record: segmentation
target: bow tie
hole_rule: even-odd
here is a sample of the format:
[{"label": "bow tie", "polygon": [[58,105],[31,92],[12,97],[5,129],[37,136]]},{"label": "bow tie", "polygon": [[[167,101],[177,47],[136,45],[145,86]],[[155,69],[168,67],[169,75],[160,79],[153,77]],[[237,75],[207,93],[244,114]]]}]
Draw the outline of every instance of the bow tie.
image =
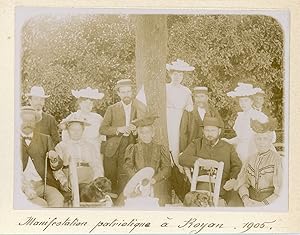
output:
[{"label": "bow tie", "polygon": [[32,137],[26,136],[22,138],[25,140],[32,140]]}]

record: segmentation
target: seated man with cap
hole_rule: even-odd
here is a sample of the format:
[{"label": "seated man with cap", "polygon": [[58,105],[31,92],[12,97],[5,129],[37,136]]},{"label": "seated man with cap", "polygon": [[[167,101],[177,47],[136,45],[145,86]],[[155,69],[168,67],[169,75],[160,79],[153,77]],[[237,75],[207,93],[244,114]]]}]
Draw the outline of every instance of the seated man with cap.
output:
[{"label": "seated man with cap", "polygon": [[255,133],[255,141],[258,152],[249,158],[245,163],[239,175],[235,188],[239,193],[246,207],[259,206],[263,206],[268,205],[278,198],[282,180],[282,164],[280,155],[272,149],[272,133],[276,126],[276,122],[274,119],[270,119],[267,123],[261,123],[256,120],[251,120],[251,127]]},{"label": "seated man with cap", "polygon": [[210,104],[209,105],[208,88],[206,87],[195,87],[193,90],[194,107],[192,112],[184,111],[181,119],[180,128],[180,137],[179,148],[180,152],[184,151],[189,144],[195,139],[198,138],[203,137],[203,122],[205,115],[208,115],[217,117],[221,120],[222,124],[222,133],[224,128],[224,124],[220,115],[217,109]]},{"label": "seated man with cap", "polygon": [[[21,108],[21,118],[22,122],[21,127],[21,148],[23,172],[22,176],[23,180],[23,190],[28,199],[34,203],[44,207],[62,207],[64,202],[63,196],[59,191],[59,183],[53,178],[52,169],[57,169],[62,166],[62,161],[54,150],[54,147],[51,138],[47,135],[41,134],[35,130],[35,124],[41,120],[41,115],[33,108],[29,106],[25,106]],[[45,169],[45,161],[48,156],[50,160]],[[50,161],[56,163],[51,165]]]},{"label": "seated man with cap", "polygon": [[212,117],[206,116],[203,123],[204,127],[203,131],[204,135],[203,137],[193,140],[188,146],[179,158],[179,162],[182,166],[190,168],[194,166],[195,161],[199,158],[208,159],[214,160],[218,162],[222,161],[224,163],[224,167],[221,184],[220,194],[220,198],[224,199],[228,206],[242,206],[242,202],[237,193],[232,190],[236,182],[237,176],[241,170],[242,164],[233,146],[220,139],[221,129],[223,126],[222,122],[216,117]]},{"label": "seated man with cap", "polygon": [[171,202],[171,191],[170,187],[169,178],[171,175],[171,165],[169,152],[163,145],[153,142],[154,133],[154,129],[153,124],[157,116],[149,115],[139,119],[133,121],[133,124],[137,126],[138,137],[139,139],[139,143],[129,145],[126,150],[124,168],[129,178],[130,179],[136,172],[145,167],[152,167],[155,172],[153,178],[151,179],[151,183],[154,189],[154,197],[159,198],[159,205],[162,206]]},{"label": "seated man with cap", "polygon": [[42,115],[42,119],[36,124],[36,131],[50,136],[54,145],[55,146],[60,140],[59,134],[57,126],[57,122],[53,116],[47,113],[43,112],[43,108],[45,104],[45,99],[49,97],[50,97],[50,95],[46,95],[44,90],[43,87],[35,86],[33,86],[30,91],[31,92],[26,94],[26,95],[29,99],[30,106],[40,113]]}]

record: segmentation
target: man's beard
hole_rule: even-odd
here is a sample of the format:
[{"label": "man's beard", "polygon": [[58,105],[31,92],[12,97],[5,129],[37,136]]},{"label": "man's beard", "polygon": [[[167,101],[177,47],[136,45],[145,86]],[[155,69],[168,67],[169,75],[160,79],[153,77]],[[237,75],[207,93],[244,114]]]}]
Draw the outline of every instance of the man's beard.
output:
[{"label": "man's beard", "polygon": [[122,101],[126,104],[129,104],[131,101],[132,100],[131,97],[124,97]]},{"label": "man's beard", "polygon": [[34,126],[28,125],[22,127],[22,131],[25,133],[23,134],[27,133],[25,134],[33,132],[34,128]]},{"label": "man's beard", "polygon": [[219,137],[211,139],[208,139],[206,136],[205,138],[206,140],[208,145],[211,146],[212,146],[218,141]]}]

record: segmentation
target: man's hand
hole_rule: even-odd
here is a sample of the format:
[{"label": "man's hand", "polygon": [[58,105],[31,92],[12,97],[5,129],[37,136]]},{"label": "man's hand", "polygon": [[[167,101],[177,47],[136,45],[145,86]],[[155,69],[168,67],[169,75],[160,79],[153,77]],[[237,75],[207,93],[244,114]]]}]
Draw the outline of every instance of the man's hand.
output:
[{"label": "man's hand", "polygon": [[121,126],[117,128],[117,132],[123,134],[128,132],[129,130],[130,129],[126,126]]},{"label": "man's hand", "polygon": [[48,152],[48,156],[51,162],[53,163],[57,162],[59,157],[58,156],[58,155],[55,151],[51,150]]},{"label": "man's hand", "polygon": [[136,126],[133,124],[131,124],[128,126],[130,131],[133,132],[136,130]]},{"label": "man's hand", "polygon": [[193,110],[193,105],[187,105],[185,108],[186,111],[188,112],[192,112]]},{"label": "man's hand", "polygon": [[231,179],[229,180],[225,183],[223,187],[226,191],[230,191],[230,190],[234,189],[234,187],[237,181],[235,180],[237,179]]}]

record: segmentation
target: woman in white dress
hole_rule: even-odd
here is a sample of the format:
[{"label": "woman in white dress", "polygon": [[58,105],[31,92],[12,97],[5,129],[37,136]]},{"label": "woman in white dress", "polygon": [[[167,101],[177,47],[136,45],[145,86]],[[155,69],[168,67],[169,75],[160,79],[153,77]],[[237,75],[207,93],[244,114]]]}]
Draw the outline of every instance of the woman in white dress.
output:
[{"label": "woman in white dress", "polygon": [[191,66],[182,60],[177,59],[176,61],[166,65],[166,68],[171,79],[171,82],[166,85],[167,111],[167,128],[168,134],[169,148],[173,156],[174,162],[182,172],[182,167],[178,164],[179,146],[179,136],[180,124],[182,116],[184,110],[192,111],[193,107],[193,103],[190,89],[181,84],[184,76],[184,72],[193,71],[195,68]]},{"label": "woman in white dress", "polygon": [[[101,175],[104,175],[103,162],[103,157],[100,151],[101,143],[106,137],[99,134],[99,129],[103,119],[103,117],[97,113],[92,112],[94,100],[99,100],[105,97],[103,93],[98,92],[98,89],[92,89],[88,87],[80,90],[72,90],[72,94],[78,99],[79,110],[71,114],[65,119],[69,119],[73,115],[79,116],[88,122],[90,125],[85,127],[82,138],[83,139],[93,144],[97,151],[97,157],[100,159]],[[65,129],[62,133],[62,140],[64,141],[70,139],[68,132]]]},{"label": "woman in white dress", "polygon": [[239,105],[242,110],[243,111],[239,112],[234,124],[233,128],[237,136],[229,140],[224,138],[222,139],[236,146],[236,150],[240,158],[243,163],[249,158],[247,157],[254,155],[257,151],[254,139],[254,134],[255,134],[250,125],[251,119],[256,120],[262,123],[268,122],[268,117],[263,113],[257,110],[253,109],[253,103],[252,96],[256,94],[259,90],[258,88],[254,88],[251,84],[242,83],[238,83],[238,87],[235,88],[235,90],[227,93],[227,96],[232,97],[238,99]]}]

